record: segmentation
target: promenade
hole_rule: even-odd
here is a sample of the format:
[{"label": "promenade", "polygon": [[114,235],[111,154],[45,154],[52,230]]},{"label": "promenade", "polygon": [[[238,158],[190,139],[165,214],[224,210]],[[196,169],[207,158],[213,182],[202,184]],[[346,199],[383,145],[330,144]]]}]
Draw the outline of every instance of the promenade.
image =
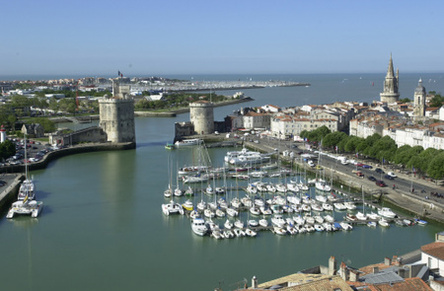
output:
[{"label": "promenade", "polygon": [[[433,182],[396,172],[398,178],[391,183],[408,183],[413,182],[416,188],[415,192],[411,193],[406,187],[393,189],[390,183],[387,187],[379,187],[375,185],[375,182],[368,180],[366,176],[363,178],[357,177],[354,173],[354,166],[348,165],[339,167],[337,161],[323,156],[322,165],[325,177],[329,180],[331,176],[335,182],[343,186],[343,187],[333,187],[337,191],[344,192],[344,186],[363,191],[367,196],[372,194],[373,200],[378,200],[385,201],[410,213],[415,216],[441,223],[444,223],[444,198],[433,197],[429,191],[444,193],[444,187],[437,185]],[[284,156],[283,152],[294,152],[295,162],[301,167],[314,174],[316,170],[301,161],[296,153],[303,150],[303,143],[297,143],[290,141],[284,141],[271,138],[261,138],[255,137],[245,137],[243,141],[244,146],[251,149],[263,152],[273,152],[280,153],[280,158],[284,161],[291,162],[290,155]],[[224,134],[217,135],[209,134],[211,135],[191,136],[188,138],[201,138],[209,142],[220,141],[239,141],[239,139],[231,138],[227,139]],[[381,167],[385,172],[392,171],[392,169],[386,166],[382,166],[366,161],[364,162],[374,167]],[[363,171],[366,175],[373,172],[371,170]],[[427,192],[421,192],[421,189],[427,189]],[[295,144],[298,148],[291,148]],[[256,139],[258,143],[254,142]]]}]

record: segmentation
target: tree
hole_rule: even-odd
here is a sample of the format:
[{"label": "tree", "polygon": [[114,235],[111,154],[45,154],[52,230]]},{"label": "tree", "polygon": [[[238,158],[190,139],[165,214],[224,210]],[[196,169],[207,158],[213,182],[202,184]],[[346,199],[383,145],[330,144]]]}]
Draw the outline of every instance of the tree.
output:
[{"label": "tree", "polygon": [[332,148],[336,146],[340,143],[341,140],[346,139],[347,139],[348,136],[344,132],[336,131],[337,132],[329,133],[322,139],[322,147],[325,148]]},{"label": "tree", "polygon": [[12,141],[8,140],[6,140],[2,143],[0,143],[0,157],[1,159],[5,159],[14,155],[15,155],[16,151],[15,145]]},{"label": "tree", "polygon": [[430,100],[429,107],[441,107],[444,101],[444,97],[443,97],[439,94],[435,94],[433,98]]},{"label": "tree", "polygon": [[357,152],[357,148],[358,144],[359,144],[365,140],[361,138],[356,136],[351,136],[347,141],[344,147],[344,150],[347,152],[351,153],[355,153]]},{"label": "tree", "polygon": [[431,161],[427,170],[427,174],[431,177],[436,180],[441,180],[444,176],[444,152],[441,152],[441,153],[434,157],[432,161]]}]

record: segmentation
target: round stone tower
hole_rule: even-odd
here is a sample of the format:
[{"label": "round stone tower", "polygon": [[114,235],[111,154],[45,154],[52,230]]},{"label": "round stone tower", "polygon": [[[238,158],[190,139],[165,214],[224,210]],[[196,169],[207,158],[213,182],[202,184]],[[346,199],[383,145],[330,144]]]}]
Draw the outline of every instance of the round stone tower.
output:
[{"label": "round stone tower", "polygon": [[195,134],[210,134],[214,132],[214,124],[213,103],[206,101],[197,101],[190,104],[190,120],[194,127]]},{"label": "round stone tower", "polygon": [[129,98],[129,86],[119,86],[119,80],[113,80],[113,98],[107,98],[99,100],[100,118],[99,126],[102,128],[107,135],[107,141],[114,143],[120,143],[131,142],[135,144],[136,139],[135,136],[134,107],[134,100]]}]

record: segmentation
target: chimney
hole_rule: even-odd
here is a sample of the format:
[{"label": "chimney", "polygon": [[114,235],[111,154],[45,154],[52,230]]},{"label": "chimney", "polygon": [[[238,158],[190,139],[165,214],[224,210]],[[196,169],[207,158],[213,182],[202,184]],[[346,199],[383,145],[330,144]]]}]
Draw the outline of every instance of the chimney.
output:
[{"label": "chimney", "polygon": [[350,281],[353,282],[358,282],[359,280],[359,271],[355,270],[351,270],[350,273]]},{"label": "chimney", "polygon": [[349,273],[348,275],[348,270],[346,265],[343,261],[340,266],[341,277],[344,281],[348,281]]},{"label": "chimney", "polygon": [[384,262],[385,265],[390,266],[391,264],[391,259],[387,257],[385,257]]},{"label": "chimney", "polygon": [[328,263],[328,275],[334,275],[336,271],[337,266],[336,265],[336,260],[334,256],[331,256]]},{"label": "chimney", "polygon": [[373,269],[373,274],[375,274],[379,273],[379,267],[378,266],[374,266]]},{"label": "chimney", "polygon": [[252,281],[252,289],[256,289],[258,285],[257,283],[257,279],[256,276],[253,276]]}]

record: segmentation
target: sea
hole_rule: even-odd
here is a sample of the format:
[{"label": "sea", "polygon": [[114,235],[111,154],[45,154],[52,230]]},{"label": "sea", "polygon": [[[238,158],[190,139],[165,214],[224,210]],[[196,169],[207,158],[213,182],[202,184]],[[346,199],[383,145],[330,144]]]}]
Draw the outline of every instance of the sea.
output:
[{"label": "sea", "polygon": [[[152,290],[156,289],[171,290],[234,290],[249,284],[255,275],[260,283],[318,265],[326,265],[331,255],[351,266],[358,267],[383,261],[384,257],[405,254],[433,241],[435,233],[443,230],[443,226],[431,223],[426,226],[399,227],[394,224],[389,228],[358,226],[348,232],[300,234],[292,236],[278,236],[268,231],[260,232],[256,238],[238,238],[227,240],[216,240],[210,237],[199,237],[192,233],[189,219],[185,216],[164,216],[160,205],[169,202],[162,196],[169,183],[183,187],[176,177],[177,168],[195,164],[202,150],[195,147],[170,151],[163,146],[174,139],[174,123],[189,120],[189,113],[169,118],[136,117],[137,148],[133,150],[85,153],[61,158],[50,163],[46,169],[30,172],[36,184],[37,199],[44,202],[44,210],[36,220],[25,216],[8,220],[4,218],[7,210],[2,210],[0,222],[1,258],[0,275],[2,290]],[[283,107],[344,101],[370,102],[379,99],[385,74],[323,74],[317,75],[223,76],[192,76],[193,79],[236,80],[240,78],[256,78],[310,82],[310,87],[276,87],[244,90],[244,94],[253,98],[251,102],[215,108],[215,119],[219,120],[243,106],[256,106],[271,104]],[[441,74],[401,74],[400,83],[401,98],[411,98],[420,78],[428,91],[444,92],[444,81]],[[223,158],[227,151],[240,148],[210,148],[208,154],[213,166],[223,166]],[[203,195],[197,190],[207,185],[193,185],[196,191],[193,202],[214,200],[214,196]],[[241,190],[232,190],[222,198],[228,199],[246,194]],[[92,124],[61,124],[60,126],[78,129]],[[226,179],[227,186],[245,185],[243,181]],[[334,212],[334,216],[340,221],[346,212]],[[240,218],[245,221],[252,218],[246,213],[241,213]],[[213,219],[222,227],[225,219]],[[221,186],[223,179],[215,181],[215,186]],[[375,211],[359,206],[360,211]],[[176,198],[177,202],[183,203],[186,198]],[[311,189],[308,195],[317,195]],[[231,94],[234,90],[219,93]]]}]

